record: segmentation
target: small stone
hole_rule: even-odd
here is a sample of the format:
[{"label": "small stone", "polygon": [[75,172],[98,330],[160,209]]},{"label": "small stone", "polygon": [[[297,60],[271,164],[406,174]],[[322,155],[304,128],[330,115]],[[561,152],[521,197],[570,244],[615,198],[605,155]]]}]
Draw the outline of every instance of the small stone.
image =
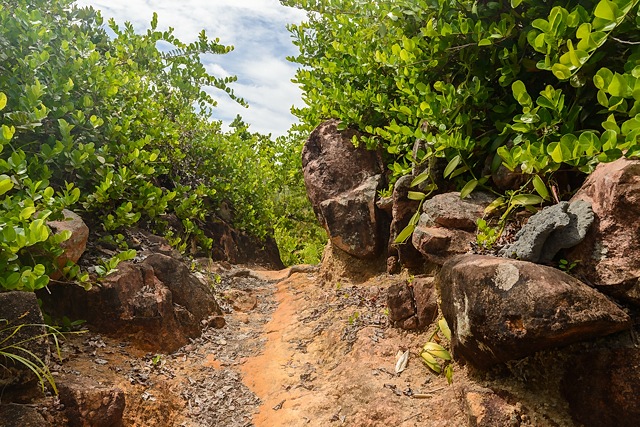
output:
[{"label": "small stone", "polygon": [[103,386],[86,378],[66,378],[58,383],[60,401],[64,404],[66,413],[71,427],[111,427],[121,424],[125,406],[125,394],[120,388]]}]

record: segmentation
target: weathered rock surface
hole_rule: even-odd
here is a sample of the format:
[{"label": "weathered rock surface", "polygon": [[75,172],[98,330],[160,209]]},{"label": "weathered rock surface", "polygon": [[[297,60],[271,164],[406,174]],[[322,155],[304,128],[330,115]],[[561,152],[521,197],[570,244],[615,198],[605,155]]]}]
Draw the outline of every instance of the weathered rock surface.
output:
[{"label": "weathered rock surface", "polygon": [[561,249],[571,248],[581,242],[585,237],[589,228],[593,222],[594,216],[590,203],[580,200],[571,203],[567,202],[562,202],[546,207],[531,217],[525,225],[516,235],[515,242],[504,247],[500,252],[501,256],[509,257],[532,262],[549,263]]},{"label": "weathered rock surface", "polygon": [[[71,231],[71,237],[67,240],[61,243],[61,247],[65,252],[56,260],[61,269],[70,261],[75,263],[80,259],[86,248],[89,235],[89,229],[80,216],[70,210],[64,209],[63,211],[64,219],[55,221],[48,222],[49,226],[55,234],[59,234],[65,231]],[[61,277],[61,273],[57,272],[51,275],[52,280]]]},{"label": "weathered rock surface", "polygon": [[6,405],[0,405],[0,427],[50,427],[50,425],[35,408],[33,408],[27,405],[17,404],[8,404]]},{"label": "weathered rock surface", "polygon": [[602,349],[587,352],[568,362],[567,369],[562,385],[562,391],[569,404],[572,415],[577,422],[586,427],[632,427],[637,426],[640,419],[640,407],[637,402],[640,395],[640,349],[634,348],[619,348],[617,349]]},{"label": "weathered rock surface", "polygon": [[[29,360],[39,366],[48,364],[50,356],[50,351],[42,314],[37,301],[35,294],[31,292],[12,291],[0,293],[0,347],[3,351]],[[10,385],[18,386],[28,384],[38,379],[33,372],[22,364],[0,355],[0,389]],[[31,354],[37,357],[36,360]]]},{"label": "weathered rock surface", "polygon": [[387,290],[387,304],[389,311],[389,317],[394,326],[409,330],[418,329],[425,329],[434,321],[437,316],[437,297],[434,286],[432,277],[416,277],[412,282],[402,281],[392,285]]},{"label": "weathered rock surface", "polygon": [[237,230],[227,223],[223,221],[209,222],[205,227],[205,234],[214,240],[212,251],[210,255],[213,260],[229,262],[233,264],[255,264],[278,270],[284,268],[284,264],[281,261],[277,245],[273,237],[267,236],[263,241],[242,231]]},{"label": "weathered rock surface", "polygon": [[420,218],[412,237],[413,246],[419,250],[427,261],[436,264],[441,265],[452,256],[459,254],[467,253],[471,248],[471,243],[475,241],[476,220],[483,216],[485,207],[493,201],[494,197],[485,193],[477,192],[464,199],[460,199],[460,193],[454,192],[437,195],[424,202]]},{"label": "weathered rock surface", "polygon": [[495,257],[475,255],[461,255],[453,258],[444,264],[436,280],[442,299],[441,309],[453,332],[452,343],[454,354],[481,368],[487,368],[497,363],[524,357],[540,350],[566,345],[580,340],[602,336],[626,329],[631,325],[629,316],[603,295],[572,277],[556,269],[531,263]]},{"label": "weathered rock surface", "polygon": [[521,408],[517,405],[512,405],[497,395],[490,389],[477,386],[468,386],[462,391],[463,399],[469,427],[516,427],[521,425]]},{"label": "weathered rock surface", "polygon": [[104,386],[85,378],[67,378],[59,384],[59,397],[61,402],[65,407],[65,411],[71,427],[117,427],[122,426],[122,420],[126,402],[124,393],[120,388]]},{"label": "weathered rock surface", "polygon": [[302,151],[302,160],[305,183],[308,195],[316,215],[329,234],[331,240],[335,246],[353,256],[361,258],[370,258],[378,255],[381,247],[380,227],[378,223],[378,210],[375,203],[377,190],[381,187],[384,180],[376,153],[353,145],[351,138],[358,135],[356,131],[348,129],[344,131],[337,131],[338,120],[330,120],[319,125],[311,134]]},{"label": "weathered rock surface", "polygon": [[88,291],[74,285],[62,285],[50,286],[51,295],[40,293],[50,313],[60,317],[64,315],[74,319],[84,319],[97,331],[125,336],[144,349],[161,352],[171,352],[186,344],[190,338],[198,337],[202,329],[202,321],[212,315],[223,314],[214,297],[213,290],[191,274],[187,266],[177,259],[161,254],[153,254],[140,264],[125,262],[119,264],[117,272],[107,277],[97,286]]},{"label": "weathered rock surface", "polygon": [[408,198],[408,194],[413,177],[411,174],[400,178],[395,183],[392,197],[393,203],[391,212],[392,220],[390,227],[389,254],[394,254],[397,258],[397,262],[389,263],[390,268],[388,272],[393,274],[398,273],[401,267],[405,267],[411,270],[418,270],[425,264],[421,254],[413,245],[412,241],[408,240],[405,244],[394,244],[396,238],[403,230],[408,225],[411,218],[419,208],[419,201],[412,200]]},{"label": "weathered rock surface", "polygon": [[596,219],[583,242],[565,253],[568,260],[581,260],[574,272],[603,292],[640,306],[640,222],[636,219],[640,218],[640,160],[628,160],[623,158],[610,163],[600,164],[588,178],[582,187],[573,197],[572,201],[583,200],[591,203]]}]

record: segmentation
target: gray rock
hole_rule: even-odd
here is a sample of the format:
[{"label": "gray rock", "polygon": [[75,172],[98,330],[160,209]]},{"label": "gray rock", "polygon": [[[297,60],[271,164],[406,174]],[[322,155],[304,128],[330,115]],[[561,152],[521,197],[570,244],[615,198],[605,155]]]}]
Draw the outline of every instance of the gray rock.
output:
[{"label": "gray rock", "polygon": [[590,203],[581,200],[570,203],[566,212],[570,219],[569,223],[566,227],[555,230],[549,236],[544,244],[539,262],[545,263],[550,262],[557,253],[562,249],[567,249],[573,247],[583,241],[588,231],[594,220],[594,214]]},{"label": "gray rock", "polygon": [[523,228],[517,233],[515,242],[506,246],[499,252],[500,256],[520,259],[524,261],[548,263],[553,259],[559,250],[572,247],[582,241],[594,218],[591,206],[588,202],[581,201],[572,203],[562,202],[545,208],[531,217]]}]

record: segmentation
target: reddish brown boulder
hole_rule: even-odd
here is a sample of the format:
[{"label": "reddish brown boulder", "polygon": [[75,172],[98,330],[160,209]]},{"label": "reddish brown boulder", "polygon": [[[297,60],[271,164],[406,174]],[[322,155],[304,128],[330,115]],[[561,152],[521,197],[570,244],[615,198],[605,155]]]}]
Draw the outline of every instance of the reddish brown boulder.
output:
[{"label": "reddish brown boulder", "polygon": [[476,221],[483,216],[485,207],[493,201],[494,197],[485,193],[477,192],[464,199],[460,199],[460,193],[455,192],[437,195],[423,203],[423,211],[412,237],[413,246],[418,249],[427,261],[436,264],[441,265],[454,255],[468,253],[471,249],[471,245],[475,240]]},{"label": "reddish brown boulder", "polygon": [[394,326],[404,329],[426,329],[434,321],[437,316],[438,309],[437,302],[437,297],[432,277],[416,277],[410,283],[403,281],[390,286],[387,291],[387,304],[389,311],[389,317]]},{"label": "reddish brown boulder", "polygon": [[[61,243],[60,245],[64,252],[57,260],[58,265],[62,268],[70,261],[76,263],[85,251],[89,234],[89,229],[80,216],[66,208],[63,212],[64,218],[61,220],[48,222],[49,226],[55,234],[59,234],[65,231],[71,231],[71,237],[67,240]],[[62,276],[60,272],[56,272],[50,276],[53,279],[57,279]]]},{"label": "reddish brown boulder", "polygon": [[445,263],[436,279],[441,295],[441,309],[453,332],[452,345],[454,353],[478,367],[487,368],[495,364],[528,356],[540,350],[562,346],[581,340],[602,336],[629,328],[631,323],[629,316],[603,295],[574,278],[557,269],[526,262],[495,257],[475,255],[459,255]]},{"label": "reddish brown boulder", "polygon": [[148,257],[143,263],[137,264],[126,262],[120,263],[117,272],[106,277],[100,284],[87,291],[75,285],[62,285],[50,286],[51,295],[44,292],[40,294],[46,305],[47,311],[55,316],[86,320],[94,330],[108,334],[128,337],[134,344],[146,350],[160,352],[173,352],[192,339],[200,335],[202,328],[202,322],[210,316],[223,314],[215,300],[213,290],[191,274],[187,266],[180,261],[165,255],[155,254]]},{"label": "reddish brown boulder", "polygon": [[59,399],[64,406],[70,427],[117,427],[122,426],[122,419],[125,407],[125,394],[120,388],[101,385],[86,378],[65,378],[59,385]]},{"label": "reddish brown boulder", "polygon": [[349,129],[342,131],[337,130],[338,120],[330,120],[319,125],[311,134],[302,150],[302,164],[307,192],[317,218],[327,231],[333,244],[338,248],[358,258],[370,258],[378,255],[380,248],[380,227],[378,223],[379,211],[375,204],[377,190],[381,187],[383,180],[382,172],[376,153],[353,145],[352,138],[360,136],[356,131]]},{"label": "reddish brown boulder", "polygon": [[636,427],[640,418],[640,407],[637,402],[640,395],[640,348],[619,348],[589,351],[569,360],[564,378],[561,386],[563,394],[569,403],[570,410],[575,420],[585,427]]},{"label": "reddish brown boulder", "polygon": [[595,219],[583,242],[567,252],[566,256],[570,261],[581,260],[574,272],[605,293],[640,305],[640,225],[640,181],[640,161],[622,158],[613,162],[599,165],[571,200],[584,200],[591,203]]}]

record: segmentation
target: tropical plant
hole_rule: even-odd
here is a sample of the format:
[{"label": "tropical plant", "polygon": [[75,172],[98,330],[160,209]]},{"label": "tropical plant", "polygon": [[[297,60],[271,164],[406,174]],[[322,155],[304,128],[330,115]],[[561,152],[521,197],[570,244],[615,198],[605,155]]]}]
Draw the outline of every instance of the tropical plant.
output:
[{"label": "tropical plant", "polygon": [[[203,61],[203,55],[228,53],[232,48],[201,32],[196,41],[187,44],[177,39],[172,30],[158,31],[158,17],[154,13],[149,30],[139,34],[129,22],[120,27],[111,19],[105,27],[100,13],[92,8],[79,8],[70,0],[0,0],[0,212],[0,289],[32,291],[46,286],[52,273],[60,268],[54,260],[60,255],[60,243],[69,237],[69,233],[53,234],[46,221],[61,218],[64,207],[80,211],[92,230],[106,240],[111,236],[123,236],[122,229],[140,224],[168,237],[173,244],[183,250],[206,251],[213,242],[205,230],[223,205],[231,207],[233,225],[261,238],[273,233],[276,194],[281,194],[277,178],[276,144],[269,136],[248,132],[248,127],[239,117],[228,132],[221,129],[221,123],[210,119],[211,109],[216,106],[215,91],[244,104],[229,87],[236,77],[219,78],[208,73]],[[111,272],[125,255],[104,261],[95,271],[105,273]],[[68,279],[89,279],[75,265],[62,268]],[[182,225],[170,229],[167,214],[174,214]],[[172,46],[171,52],[160,51],[159,46]],[[118,237],[118,246],[126,250],[126,243]]]},{"label": "tropical plant", "polygon": [[[428,163],[437,158],[445,158],[445,176],[466,194],[480,187],[501,192],[491,174],[501,167],[525,176],[530,185],[524,193],[539,192],[538,205],[552,188],[561,198],[566,191],[566,175],[574,176],[577,183],[599,163],[638,155],[640,146],[640,20],[637,0],[605,0],[554,2],[535,0],[488,1],[456,0],[385,0],[374,2],[359,0],[285,0],[281,3],[308,10],[308,21],[289,27],[301,54],[291,59],[300,65],[295,79],[303,88],[306,107],[294,111],[308,130],[326,118],[340,118],[343,127],[352,126],[365,133],[362,139],[356,142],[384,152],[389,170],[395,178],[410,173],[412,163]],[[425,141],[424,148],[413,154],[415,140]]]},{"label": "tropical plant", "polygon": [[[37,341],[44,341],[48,343],[49,337],[53,340],[57,353],[58,358],[62,360],[59,343],[58,339],[61,337],[61,333],[55,328],[49,325],[37,324],[21,324],[15,325],[5,319],[0,319],[0,361],[0,368],[6,369],[11,366],[21,365],[32,372],[37,378],[43,391],[47,383],[57,395],[57,389],[54,378],[48,367],[47,362],[30,350],[30,344]],[[42,330],[42,333],[34,334],[23,334],[24,330],[30,329],[35,329]]]}]

